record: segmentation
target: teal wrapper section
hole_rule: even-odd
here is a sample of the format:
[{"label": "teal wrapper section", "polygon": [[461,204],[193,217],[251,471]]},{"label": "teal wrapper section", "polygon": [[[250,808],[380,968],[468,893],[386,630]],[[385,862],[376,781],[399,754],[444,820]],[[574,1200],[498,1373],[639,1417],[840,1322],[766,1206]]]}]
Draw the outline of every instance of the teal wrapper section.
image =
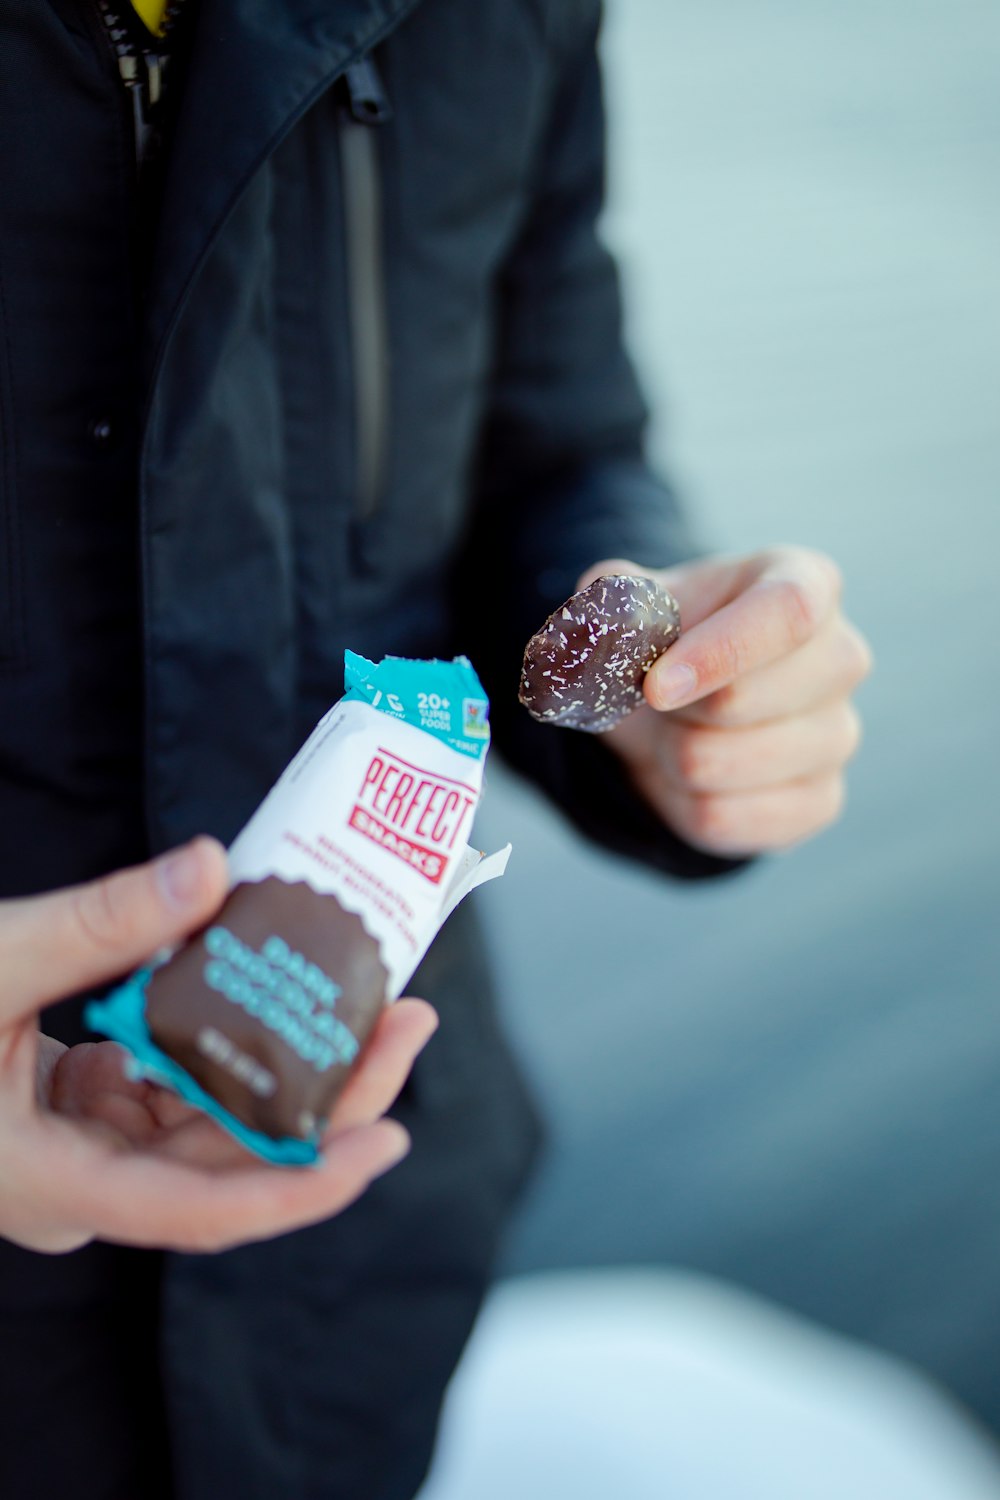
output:
[{"label": "teal wrapper section", "polygon": [[410,659],[389,656],[376,664],[349,650],[345,652],[345,699],[365,702],[394,719],[401,720],[429,734],[464,755],[481,761],[489,746],[488,700],[477,674],[468,659],[460,656],[451,661]]},{"label": "teal wrapper section", "polygon": [[85,1010],[85,1021],[91,1029],[121,1044],[131,1054],[130,1069],[133,1075],[167,1086],[187,1102],[207,1114],[243,1145],[267,1161],[280,1165],[314,1165],[320,1158],[318,1135],[309,1140],[287,1137],[276,1139],[247,1126],[208,1094],[183,1067],[159,1048],[150,1034],[145,1018],[146,987],[154,970],[148,967],[137,971],[105,1000],[89,1002]]}]

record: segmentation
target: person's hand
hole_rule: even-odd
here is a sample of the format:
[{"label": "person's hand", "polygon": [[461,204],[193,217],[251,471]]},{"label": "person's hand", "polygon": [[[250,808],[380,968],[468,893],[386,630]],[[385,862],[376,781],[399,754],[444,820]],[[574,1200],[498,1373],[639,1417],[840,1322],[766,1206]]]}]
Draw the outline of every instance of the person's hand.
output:
[{"label": "person's hand", "polygon": [[656,578],[679,600],[683,633],[647,674],[644,685],[645,704],[602,738],[627,765],[634,784],[664,822],[694,847],[720,856],[741,856],[788,847],[820,831],[838,817],[844,801],[844,767],[859,745],[860,723],[850,695],[871,669],[871,655],[865,640],[840,610],[841,581],[836,565],[824,555],[801,548],[779,547],[740,558],[711,558],[665,570],[652,570],[620,559],[606,560],[583,574],[580,587],[605,574],[628,573]]},{"label": "person's hand", "polygon": [[410,1143],[401,1125],[379,1117],[391,1106],[415,1058],[438,1024],[433,1009],[421,1000],[400,1000],[386,1011],[339,1102],[324,1139],[322,1162],[315,1168],[268,1167],[238,1146],[221,1128],[162,1089],[125,1078],[123,1051],[111,1042],[67,1048],[38,1034],[35,1014],[52,999],[108,981],[207,922],[226,893],[225,854],[216,843],[202,838],[159,861],[87,885],[38,897],[0,901],[0,1233],[29,1249],[66,1252],[96,1237],[124,1243],[196,1251],[217,1250],[319,1221],[348,1206],[370,1182],[405,1156]]}]

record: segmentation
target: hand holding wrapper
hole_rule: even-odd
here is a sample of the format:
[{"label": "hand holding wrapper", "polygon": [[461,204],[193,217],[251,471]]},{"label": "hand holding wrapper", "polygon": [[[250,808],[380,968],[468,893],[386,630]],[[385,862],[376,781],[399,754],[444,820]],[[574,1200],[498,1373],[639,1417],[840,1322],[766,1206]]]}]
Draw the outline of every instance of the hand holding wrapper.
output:
[{"label": "hand holding wrapper", "polygon": [[386,659],[377,666],[347,652],[345,697],[323,719],[230,849],[231,895],[212,925],[164,963],[136,975],[109,1001],[89,1007],[90,1023],[130,1048],[137,1068],[208,1111],[248,1146],[273,1161],[313,1161],[323,1124],[385,1001],[397,998],[450,911],[473,886],[503,872],[508,849],[486,860],[465,841],[480,793],[489,736],[486,699],[470,663]]}]

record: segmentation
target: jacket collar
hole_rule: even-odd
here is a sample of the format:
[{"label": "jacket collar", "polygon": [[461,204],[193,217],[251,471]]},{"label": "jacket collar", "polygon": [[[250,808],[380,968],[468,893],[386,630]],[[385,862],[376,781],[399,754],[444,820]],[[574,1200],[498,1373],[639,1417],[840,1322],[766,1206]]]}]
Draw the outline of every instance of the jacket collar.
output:
[{"label": "jacket collar", "polygon": [[190,0],[197,9],[194,39],[179,84],[183,92],[163,185],[157,245],[148,302],[147,335],[153,379],[191,284],[205,255],[256,170],[307,109],[355,59],[369,51],[401,22],[418,0]]}]

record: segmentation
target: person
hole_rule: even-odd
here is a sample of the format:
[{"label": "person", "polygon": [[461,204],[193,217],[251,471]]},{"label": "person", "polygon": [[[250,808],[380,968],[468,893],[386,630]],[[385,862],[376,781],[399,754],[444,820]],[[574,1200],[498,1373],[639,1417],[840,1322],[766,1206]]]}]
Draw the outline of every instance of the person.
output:
[{"label": "person", "polygon": [[[603,120],[596,50],[599,0],[187,0],[168,14],[167,41],[138,39],[129,5],[50,0],[28,7],[1,0],[0,123],[12,148],[0,155],[0,849],[0,893],[16,899],[95,878],[205,832],[229,840],[340,689],[345,645],[372,657],[470,654],[490,690],[497,748],[603,846],[679,878],[706,879],[818,831],[836,816],[858,730],[849,695],[868,669],[867,647],[842,614],[835,566],[810,550],[784,546],[741,558],[705,557],[675,497],[643,459],[644,406],[621,342],[616,271],[595,230],[603,189]],[[504,1223],[538,1147],[538,1120],[502,1037],[474,906],[460,907],[415,980],[443,1021],[394,1108],[415,1149],[340,1216],[217,1256],[145,1250],[104,1238],[55,1259],[0,1244],[2,1494],[25,1500],[70,1489],[82,1500],[198,1500],[210,1496],[409,1500],[428,1465],[442,1392],[476,1314]],[[645,709],[600,740],[535,725],[515,703],[522,643],[583,575],[620,557],[663,576],[680,599],[687,631],[647,680]],[[44,1030],[73,1049],[87,1041],[75,999],[47,1013]],[[34,997],[57,993],[48,950],[38,955]]]},{"label": "person", "polygon": [[403,1158],[410,1144],[402,1126],[382,1118],[398,1094],[416,1054],[437,1025],[432,1009],[422,1001],[402,1000],[385,1012],[329,1123],[321,1165],[314,1172],[283,1172],[252,1161],[213,1122],[147,1082],[126,1078],[119,1049],[112,1043],[85,1043],[69,1049],[37,1032],[36,1011],[55,997],[117,976],[212,918],[226,894],[225,852],[210,840],[199,840],[148,865],[65,891],[0,904],[0,1229],[7,1238],[33,1250],[64,1253],[100,1236],[106,1240],[203,1252],[216,1251],[324,1219],[346,1207],[374,1178]]}]

